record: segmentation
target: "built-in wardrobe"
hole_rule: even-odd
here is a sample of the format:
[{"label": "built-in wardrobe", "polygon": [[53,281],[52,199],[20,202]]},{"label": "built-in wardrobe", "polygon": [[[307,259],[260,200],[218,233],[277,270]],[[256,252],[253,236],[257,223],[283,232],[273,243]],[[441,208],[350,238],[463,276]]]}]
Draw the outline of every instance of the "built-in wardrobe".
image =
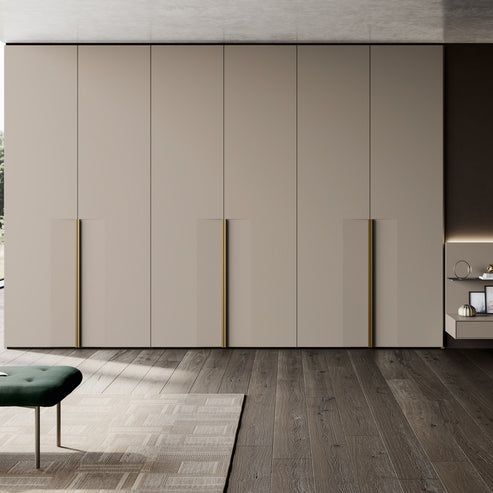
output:
[{"label": "built-in wardrobe", "polygon": [[6,344],[11,347],[195,347],[293,347],[440,346],[442,342],[443,159],[442,50],[441,46],[367,45],[7,45],[6,60]]}]

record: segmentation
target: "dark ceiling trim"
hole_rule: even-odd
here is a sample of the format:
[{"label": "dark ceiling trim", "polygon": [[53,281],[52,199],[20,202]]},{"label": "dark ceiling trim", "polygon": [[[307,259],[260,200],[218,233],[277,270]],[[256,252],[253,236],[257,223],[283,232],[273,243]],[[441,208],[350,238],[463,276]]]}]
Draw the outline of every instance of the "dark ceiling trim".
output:
[{"label": "dark ceiling trim", "polygon": [[111,42],[8,42],[4,44],[13,46],[16,45],[76,45],[82,46],[86,45],[90,46],[109,45],[166,45],[201,45],[208,46],[212,45],[216,46],[241,45],[312,45],[362,45],[366,46],[370,45],[409,46],[472,46],[493,46],[493,42],[489,43],[475,43],[469,42],[465,43],[433,42],[360,42],[343,41],[339,42],[301,42],[290,41],[288,42],[250,41],[240,42],[242,41],[220,42],[209,41],[205,42],[189,42],[185,41],[175,42],[135,42],[113,41]]},{"label": "dark ceiling trim", "polygon": [[[90,46],[109,45],[148,45],[201,45],[208,46],[212,45],[216,46],[241,45],[327,45],[362,45],[366,46],[371,45],[401,45],[418,46],[422,45],[431,46],[443,46],[451,43],[425,42],[293,42],[265,42],[261,41],[257,42],[194,42],[122,42],[114,41],[116,42],[10,42],[4,44],[12,46],[17,45],[44,45],[77,45],[81,46],[86,45]],[[479,43],[464,43],[467,44],[481,44]]]}]

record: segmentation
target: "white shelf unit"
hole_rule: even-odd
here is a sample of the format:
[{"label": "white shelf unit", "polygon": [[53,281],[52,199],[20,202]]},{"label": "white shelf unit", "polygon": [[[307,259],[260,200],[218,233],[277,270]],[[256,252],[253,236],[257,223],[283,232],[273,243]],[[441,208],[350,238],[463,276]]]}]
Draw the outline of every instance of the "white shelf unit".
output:
[{"label": "white shelf unit", "polygon": [[477,315],[474,317],[463,317],[453,314],[446,314],[445,327],[446,325],[446,332],[455,339],[493,339],[493,315]]}]

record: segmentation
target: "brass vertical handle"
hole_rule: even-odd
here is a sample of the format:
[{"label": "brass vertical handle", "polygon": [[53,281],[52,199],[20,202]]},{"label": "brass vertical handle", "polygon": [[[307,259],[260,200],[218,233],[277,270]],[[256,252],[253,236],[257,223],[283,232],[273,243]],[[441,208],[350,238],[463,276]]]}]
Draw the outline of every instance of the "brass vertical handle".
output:
[{"label": "brass vertical handle", "polygon": [[374,220],[369,218],[368,223],[368,348],[374,348]]},{"label": "brass vertical handle", "polygon": [[76,294],[75,333],[75,347],[80,349],[81,345],[81,219],[75,219],[76,227]]},{"label": "brass vertical handle", "polygon": [[222,347],[225,348],[228,346],[228,220],[223,218],[222,223]]}]

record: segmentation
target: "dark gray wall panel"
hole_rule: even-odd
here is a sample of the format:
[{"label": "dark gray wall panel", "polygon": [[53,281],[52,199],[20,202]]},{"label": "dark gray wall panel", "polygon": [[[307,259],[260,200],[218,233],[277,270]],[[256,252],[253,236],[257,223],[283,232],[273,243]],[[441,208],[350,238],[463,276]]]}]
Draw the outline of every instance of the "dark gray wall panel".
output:
[{"label": "dark gray wall panel", "polygon": [[493,179],[493,45],[457,45],[446,47],[445,55],[446,159],[446,240],[461,241],[493,240],[493,194],[490,189]]}]

